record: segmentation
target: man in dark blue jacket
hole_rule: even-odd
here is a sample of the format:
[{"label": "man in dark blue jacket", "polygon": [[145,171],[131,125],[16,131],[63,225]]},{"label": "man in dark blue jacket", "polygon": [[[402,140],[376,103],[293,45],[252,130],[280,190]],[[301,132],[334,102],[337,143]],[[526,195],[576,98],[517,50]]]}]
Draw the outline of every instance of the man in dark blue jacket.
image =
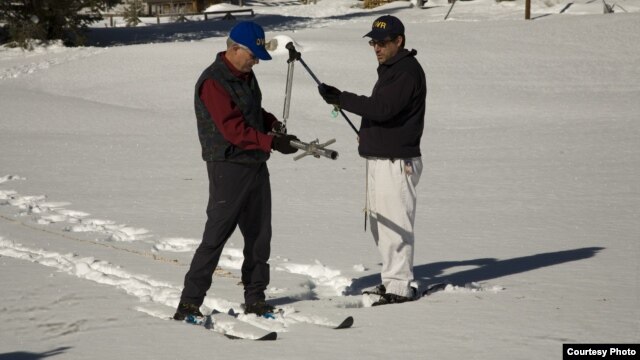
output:
[{"label": "man in dark blue jacket", "polygon": [[405,27],[397,17],[386,15],[375,20],[371,31],[364,36],[372,38],[369,43],[374,49],[379,65],[377,69],[378,79],[370,96],[357,95],[325,84],[319,85],[319,92],[326,102],[361,116],[362,120],[359,135],[359,153],[367,161],[367,207],[373,236],[382,258],[383,266],[381,273],[382,282],[373,292],[381,296],[373,305],[400,303],[414,299],[416,292],[413,271],[414,245],[414,228],[417,196],[416,189],[422,170],[420,143],[424,125],[427,89],[424,71],[416,59],[417,51],[405,49]]}]

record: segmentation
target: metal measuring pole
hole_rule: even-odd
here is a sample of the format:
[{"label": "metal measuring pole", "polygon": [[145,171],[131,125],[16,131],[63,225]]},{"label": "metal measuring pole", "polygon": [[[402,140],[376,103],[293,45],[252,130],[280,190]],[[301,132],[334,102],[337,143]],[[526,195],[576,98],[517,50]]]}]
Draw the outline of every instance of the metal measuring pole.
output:
[{"label": "metal measuring pole", "polygon": [[285,97],[283,113],[283,123],[286,129],[286,123],[289,116],[290,105],[291,103],[292,84],[294,71],[294,66],[295,62],[290,59],[288,61],[288,66],[286,83],[285,92]]},{"label": "metal measuring pole", "polygon": [[[290,57],[288,61],[292,62],[296,60],[300,62],[306,70],[318,85],[321,85],[322,83],[311,70],[304,61],[301,57],[301,53],[296,50],[292,42],[286,43],[286,47],[289,51]],[[357,129],[344,112],[343,110],[336,106],[335,105],[335,109],[340,112],[340,113],[350,126],[357,135],[360,135]]]},{"label": "metal measuring pole", "polygon": [[[326,157],[336,161],[339,152],[325,148],[336,141],[335,138],[321,144],[318,139],[317,139],[308,143],[298,140],[291,140],[290,145],[295,148],[302,150],[304,152],[293,159],[297,161],[302,158],[310,155],[317,158],[322,157]],[[294,56],[296,52],[292,53],[290,48],[290,57],[288,61],[288,67],[285,91],[285,97],[283,113],[283,120],[284,130],[286,133],[286,123],[289,116],[291,101],[292,87],[294,70],[294,66],[296,58]],[[271,133],[275,136],[282,136],[284,133],[279,133]]]}]

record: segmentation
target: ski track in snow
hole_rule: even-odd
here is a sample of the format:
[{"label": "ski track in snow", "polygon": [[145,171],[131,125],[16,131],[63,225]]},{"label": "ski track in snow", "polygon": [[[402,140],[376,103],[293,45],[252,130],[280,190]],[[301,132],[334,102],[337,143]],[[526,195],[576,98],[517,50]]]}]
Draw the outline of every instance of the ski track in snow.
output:
[{"label": "ski track in snow", "polygon": [[[9,240],[0,237],[0,255],[31,262],[56,269],[63,273],[100,284],[112,286],[137,298],[143,304],[132,307],[136,310],[161,319],[169,319],[180,299],[181,287],[164,282],[155,280],[145,275],[129,273],[118,266],[92,257],[81,257],[75,253],[64,254],[26,247]],[[330,320],[319,316],[313,316],[296,313],[295,307],[289,306],[282,308],[286,316],[278,315],[275,320],[243,314],[241,304],[218,298],[208,296],[203,305],[203,310],[210,312],[214,309],[221,313],[235,315],[224,319],[216,318],[216,331],[249,338],[254,338],[257,334],[252,334],[246,330],[238,330],[237,327],[243,328],[237,321],[260,329],[283,332],[289,331],[289,326],[300,323],[306,323],[327,326],[335,326]],[[164,306],[159,309],[157,305]]]},{"label": "ski track in snow", "polygon": [[314,292],[320,295],[329,297],[343,295],[351,284],[352,280],[341,275],[340,270],[334,270],[322,264],[320,261],[316,260],[316,264],[302,264],[288,263],[277,265],[275,268],[276,271],[285,271],[294,274],[306,275],[311,279]]},{"label": "ski track in snow", "polygon": [[[138,298],[140,302],[151,306],[140,305],[134,309],[159,318],[168,319],[179,302],[181,291],[181,287],[157,281],[143,275],[131,274],[116,265],[90,257],[81,257],[76,254],[65,254],[22,246],[0,236],[0,255],[28,261],[57,269],[59,271],[80,278],[115,287]],[[66,232],[92,232],[104,235],[102,241],[125,242],[138,241],[152,237],[148,230],[115,223],[109,220],[91,219],[89,213],[67,209],[69,202],[55,202],[47,201],[47,195],[22,195],[13,190],[0,190],[0,206],[12,207],[17,218],[27,217],[27,221],[32,221],[39,225],[62,224]],[[275,266],[276,271],[283,271],[299,275],[305,279],[300,282],[301,293],[291,297],[301,300],[342,295],[353,280],[341,275],[340,271],[331,269],[317,261],[312,265],[288,263],[288,259],[277,258],[282,263]],[[302,322],[329,326],[333,323],[326,318],[296,314],[294,307],[283,307],[288,318],[280,318],[275,321],[242,314],[242,305],[225,299],[208,296],[202,306],[206,309],[214,309],[220,312],[237,314],[238,320],[269,331],[285,331],[289,325]],[[193,252],[199,244],[199,240],[185,238],[166,238],[154,242],[152,250],[156,252]],[[219,262],[219,266],[226,269],[240,270],[244,257],[241,249],[225,248]],[[16,175],[0,176],[0,184],[26,179]],[[290,292],[289,289],[269,288],[266,293],[273,295]],[[225,331],[230,331],[230,321],[226,320]],[[236,331],[235,335],[248,336]],[[354,307],[362,307],[358,300],[353,300],[359,303]],[[157,309],[157,305],[163,305],[162,309]]]},{"label": "ski track in snow", "polygon": [[19,217],[30,216],[38,225],[47,225],[55,223],[68,223],[64,230],[72,233],[93,232],[105,235],[106,240],[113,241],[130,242],[142,240],[148,237],[149,230],[141,228],[136,228],[106,220],[86,218],[91,214],[85,212],[66,209],[65,207],[71,204],[64,202],[48,202],[46,195],[22,195],[12,190],[0,190],[0,205],[7,205],[17,208]]},{"label": "ski track in snow", "polygon": [[[145,240],[153,243],[151,251],[180,252],[194,252],[201,240],[183,238],[168,238],[157,240],[151,239],[152,235],[147,229],[137,228],[107,220],[89,218],[90,214],[85,212],[67,209],[69,202],[49,202],[46,195],[22,195],[12,190],[0,190],[0,206],[10,206],[16,208],[18,217],[30,217],[37,225],[63,224],[65,232],[80,233],[91,232],[103,235],[103,241],[122,242],[131,242]],[[306,290],[307,294],[298,295],[297,298],[313,298],[317,296],[336,296],[343,295],[353,280],[342,275],[340,271],[329,268],[318,261],[314,264],[300,264],[288,263],[288,259],[284,259],[275,264],[275,271],[283,271],[303,276],[305,280],[301,282],[300,287]],[[244,257],[241,249],[226,247],[223,252],[219,262],[219,266],[226,269],[240,270]],[[0,177],[0,185],[9,181],[27,180],[16,175],[7,175]],[[275,293],[283,291],[274,289]]]},{"label": "ski track in snow", "polygon": [[2,57],[6,59],[17,58],[23,58],[25,55],[36,58],[32,63],[5,67],[0,62],[0,80],[11,79],[33,74],[40,71],[62,64],[97,55],[105,51],[104,49],[94,48],[68,48],[57,41],[51,45],[45,47],[41,46],[37,46],[32,52],[26,52],[19,48],[12,48],[0,47],[0,51],[4,53]]},{"label": "ski track in snow", "polygon": [[[145,275],[128,273],[119,266],[91,257],[82,257],[76,254],[65,254],[39,249],[28,248],[0,236],[0,255],[28,261],[57,269],[62,273],[114,287],[138,298],[142,305],[134,306],[135,310],[162,319],[169,319],[180,298],[182,287],[152,279]],[[48,202],[46,195],[25,196],[11,190],[0,190],[0,206],[9,206],[17,209],[17,217],[30,216],[32,221],[40,225],[47,225],[55,223],[67,223],[63,230],[70,232],[95,232],[105,236],[105,241],[137,241],[152,237],[146,229],[134,228],[107,220],[88,219],[89,213],[66,209],[68,202]],[[299,285],[301,293],[291,295],[292,289],[268,288],[267,294],[274,295],[288,294],[288,297],[300,300],[344,297],[334,305],[342,308],[359,307],[369,307],[374,300],[367,296],[344,296],[353,280],[342,275],[341,271],[329,268],[318,260],[313,264],[290,263],[286,258],[275,257],[275,270],[300,275],[305,279]],[[298,323],[307,323],[325,326],[336,326],[331,320],[322,317],[297,312],[293,306],[282,307],[284,315],[279,315],[273,320],[242,314],[242,305],[225,299],[208,296],[203,305],[205,311],[215,310],[221,313],[235,315],[229,318],[220,315],[214,319],[220,323],[216,331],[251,338],[257,336],[234,328],[234,323],[240,322],[269,331],[288,331],[289,326]],[[152,251],[183,252],[193,252],[199,244],[199,240],[183,238],[165,238],[154,243]],[[242,265],[243,254],[241,249],[225,248],[218,264],[222,268],[240,270]],[[496,292],[503,291],[502,287],[485,288],[475,283],[463,287],[448,285],[443,292],[454,293],[470,293],[482,291]],[[25,179],[15,175],[0,176],[0,184]],[[363,271],[365,266],[358,264],[353,269]]]},{"label": "ski track in snow", "polygon": [[90,257],[81,257],[72,253],[64,254],[25,247],[0,237],[0,255],[28,261],[57,269],[61,272],[83,279],[90,280],[100,284],[110,285],[122,290],[131,295],[138,297],[141,302],[152,302],[164,304],[170,306],[177,306],[180,294],[180,289],[170,284],[154,280],[144,275],[131,274],[118,266]]}]

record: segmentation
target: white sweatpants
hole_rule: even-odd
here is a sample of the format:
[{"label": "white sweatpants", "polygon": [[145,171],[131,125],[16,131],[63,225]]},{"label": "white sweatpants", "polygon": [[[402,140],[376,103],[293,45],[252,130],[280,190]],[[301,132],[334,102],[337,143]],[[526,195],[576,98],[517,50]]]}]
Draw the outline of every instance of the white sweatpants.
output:
[{"label": "white sweatpants", "polygon": [[381,273],[382,283],[386,288],[386,292],[409,297],[413,295],[410,284],[414,279],[413,272],[414,246],[414,228],[417,196],[416,189],[422,170],[422,161],[420,157],[409,159],[398,159],[394,161],[383,159],[367,159],[367,193],[369,216],[371,224],[371,231],[381,256],[383,265]]}]

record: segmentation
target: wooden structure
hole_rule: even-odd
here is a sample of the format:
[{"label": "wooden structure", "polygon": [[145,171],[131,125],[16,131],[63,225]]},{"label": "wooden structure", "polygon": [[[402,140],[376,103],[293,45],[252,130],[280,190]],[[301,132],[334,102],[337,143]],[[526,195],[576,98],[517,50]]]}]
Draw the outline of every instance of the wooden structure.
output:
[{"label": "wooden structure", "polygon": [[226,20],[232,20],[236,17],[232,14],[241,15],[247,15],[254,16],[254,12],[253,9],[237,9],[235,10],[229,10],[211,11],[207,11],[203,12],[206,21],[207,20],[208,20],[210,16],[221,15],[223,15],[223,19]]},{"label": "wooden structure", "polygon": [[224,1],[221,0],[141,0],[147,5],[147,15],[151,16],[153,15],[176,14],[200,13],[210,6]]},{"label": "wooden structure", "polygon": [[363,8],[374,8],[381,5],[389,3],[394,1],[396,0],[364,0],[363,6],[365,7]]}]

